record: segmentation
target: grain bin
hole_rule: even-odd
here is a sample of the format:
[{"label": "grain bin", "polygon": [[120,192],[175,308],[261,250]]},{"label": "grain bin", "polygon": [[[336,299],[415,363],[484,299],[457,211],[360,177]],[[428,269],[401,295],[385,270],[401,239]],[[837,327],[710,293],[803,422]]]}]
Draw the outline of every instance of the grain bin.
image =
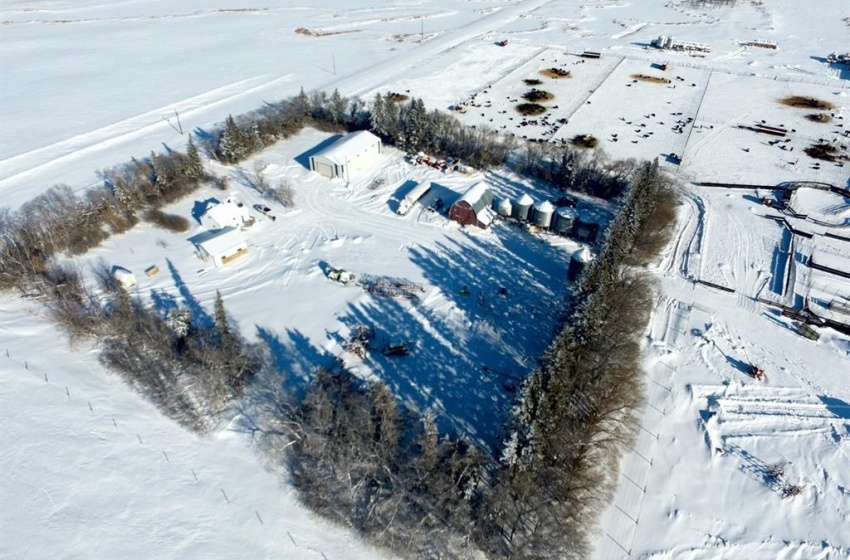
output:
[{"label": "grain bin", "polygon": [[593,255],[587,247],[584,247],[573,253],[568,266],[567,276],[569,281],[574,281],[579,277],[586,267],[589,262],[593,260]]},{"label": "grain bin", "polygon": [[554,224],[552,227],[554,231],[562,235],[566,235],[570,234],[573,228],[576,216],[576,213],[574,209],[569,207],[562,207],[557,209],[553,218]]},{"label": "grain bin", "polygon": [[547,229],[550,227],[555,209],[553,205],[547,200],[535,205],[534,210],[534,216],[533,221],[535,226]]},{"label": "grain bin", "polygon": [[527,221],[529,218],[530,211],[534,203],[532,197],[525,193],[520,198],[512,210],[513,217],[522,222]]},{"label": "grain bin", "polygon": [[510,217],[512,213],[512,204],[509,198],[503,198],[499,203],[497,208],[497,212],[499,216]]}]

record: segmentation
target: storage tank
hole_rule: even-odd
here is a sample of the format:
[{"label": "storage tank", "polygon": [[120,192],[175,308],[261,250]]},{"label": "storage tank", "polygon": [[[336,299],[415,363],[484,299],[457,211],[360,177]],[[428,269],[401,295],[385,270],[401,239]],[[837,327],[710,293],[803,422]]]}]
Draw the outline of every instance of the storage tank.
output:
[{"label": "storage tank", "polygon": [[527,221],[529,218],[530,211],[534,203],[532,197],[525,193],[519,199],[514,207],[513,206],[512,213],[513,217],[522,222]]},{"label": "storage tank", "polygon": [[555,210],[554,206],[547,200],[534,206],[534,225],[541,228],[549,228],[551,224],[553,215]]},{"label": "storage tank", "polygon": [[567,276],[569,281],[574,281],[579,277],[586,267],[588,263],[592,261],[593,255],[587,247],[584,247],[573,253],[568,266]]},{"label": "storage tank", "polygon": [[565,207],[557,208],[555,215],[553,217],[554,223],[552,227],[555,232],[563,235],[567,235],[572,231],[576,216],[576,212],[573,208]]},{"label": "storage tank", "polygon": [[667,38],[665,35],[660,35],[652,42],[653,46],[660,48],[665,48],[665,46]]},{"label": "storage tank", "polygon": [[669,36],[671,37],[667,37],[665,43],[664,47],[668,49],[672,49],[674,44],[675,44],[675,40],[673,36]]},{"label": "storage tank", "polygon": [[505,217],[510,217],[512,213],[512,204],[509,198],[504,198],[498,203],[497,211],[498,215]]}]

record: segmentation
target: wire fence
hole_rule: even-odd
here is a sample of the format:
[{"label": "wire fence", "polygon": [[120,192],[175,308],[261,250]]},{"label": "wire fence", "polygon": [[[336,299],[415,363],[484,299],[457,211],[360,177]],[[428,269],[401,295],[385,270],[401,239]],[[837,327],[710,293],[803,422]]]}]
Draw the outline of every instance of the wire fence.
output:
[{"label": "wire fence", "polygon": [[[205,475],[201,465],[195,465],[182,459],[179,454],[171,453],[163,446],[153,442],[157,439],[144,434],[139,430],[130,428],[116,419],[115,415],[107,413],[94,406],[89,398],[79,398],[85,391],[75,391],[70,383],[38,366],[32,360],[20,358],[12,353],[9,349],[5,349],[0,357],[5,363],[5,369],[11,373],[9,366],[18,366],[22,373],[27,373],[55,390],[55,396],[66,401],[69,406],[77,407],[77,413],[92,415],[112,432],[138,442],[138,445],[149,448],[157,458],[152,457],[151,461],[161,460],[177,469],[182,469],[186,475],[191,474],[191,481],[200,489],[218,488],[221,497],[220,506],[240,509],[244,519],[253,518],[258,525],[272,527],[276,535],[281,533],[281,523],[261,514],[258,508],[251,504],[241,502],[238,497],[227,493],[227,483],[216,477]],[[325,560],[329,560],[328,556],[313,545],[299,545],[292,530],[284,530],[292,547],[299,548],[308,555],[320,555]]]}]

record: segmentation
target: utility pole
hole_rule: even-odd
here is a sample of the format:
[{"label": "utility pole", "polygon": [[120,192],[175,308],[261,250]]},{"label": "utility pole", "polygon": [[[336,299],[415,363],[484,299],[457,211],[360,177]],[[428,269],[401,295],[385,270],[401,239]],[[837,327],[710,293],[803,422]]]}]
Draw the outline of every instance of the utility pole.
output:
[{"label": "utility pole", "polygon": [[332,54],[332,60],[333,70],[333,74],[336,75],[335,57],[336,56]]},{"label": "utility pole", "polygon": [[424,20],[421,16],[420,19],[420,28],[421,26],[420,35],[420,43],[424,42]]}]

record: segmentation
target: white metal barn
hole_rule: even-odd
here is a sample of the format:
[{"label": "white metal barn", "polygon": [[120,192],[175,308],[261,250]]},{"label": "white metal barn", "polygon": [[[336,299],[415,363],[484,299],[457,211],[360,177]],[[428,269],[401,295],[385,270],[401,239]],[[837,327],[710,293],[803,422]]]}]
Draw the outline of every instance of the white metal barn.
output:
[{"label": "white metal barn", "polygon": [[250,213],[248,209],[231,194],[223,203],[218,203],[208,208],[206,212],[200,217],[201,224],[208,230],[218,230],[226,228],[238,228],[250,223],[251,219]]},{"label": "white metal barn", "polygon": [[240,257],[248,252],[248,248],[247,241],[237,228],[226,228],[217,232],[213,232],[202,240],[195,243],[199,254],[203,259],[212,259],[216,267],[222,266]]},{"label": "white metal barn", "polygon": [[382,144],[380,138],[367,131],[359,131],[344,136],[329,146],[315,154],[309,157],[310,169],[328,178],[334,178],[339,177],[347,180],[350,176],[355,175],[369,168],[382,152]]}]

